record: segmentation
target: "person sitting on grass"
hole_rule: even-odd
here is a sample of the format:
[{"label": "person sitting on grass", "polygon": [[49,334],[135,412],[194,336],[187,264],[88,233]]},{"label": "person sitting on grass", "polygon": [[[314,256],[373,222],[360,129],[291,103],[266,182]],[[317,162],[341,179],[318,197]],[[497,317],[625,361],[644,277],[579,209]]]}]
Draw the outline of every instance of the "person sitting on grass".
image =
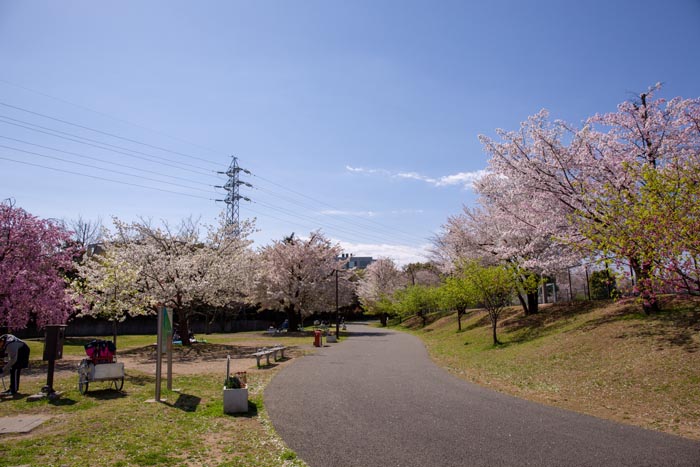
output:
[{"label": "person sitting on grass", "polygon": [[1,395],[17,395],[19,388],[21,369],[26,369],[29,365],[29,360],[30,350],[28,345],[23,341],[11,334],[0,335],[0,355],[8,355],[8,361],[0,372],[0,377],[10,372],[10,388],[0,394]]}]

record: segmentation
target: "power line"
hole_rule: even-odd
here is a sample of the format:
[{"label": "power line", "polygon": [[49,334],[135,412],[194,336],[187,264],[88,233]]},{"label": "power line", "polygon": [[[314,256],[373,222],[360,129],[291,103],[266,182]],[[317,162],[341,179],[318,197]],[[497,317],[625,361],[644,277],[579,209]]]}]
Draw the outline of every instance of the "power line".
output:
[{"label": "power line", "polygon": [[[363,224],[365,228],[370,228],[374,229],[379,228],[392,235],[396,236],[397,234],[402,236],[407,239],[414,241],[419,239],[419,237],[410,234],[371,220],[360,217],[360,216],[349,214],[348,217],[352,217],[362,222],[360,222],[347,220],[346,222],[356,225]],[[311,197],[292,189],[286,187],[263,177],[253,174],[253,176],[273,185],[277,186],[298,196],[305,198],[334,210],[339,211],[337,208],[329,204]],[[425,241],[425,239],[420,238],[421,241]]]},{"label": "power line", "polygon": [[326,222],[319,222],[318,219],[298,213],[293,214],[286,210],[269,205],[269,204],[257,201],[253,201],[253,203],[283,214],[286,216],[297,219],[306,219],[319,227],[325,227],[326,229],[330,229],[354,236],[356,238],[365,238],[381,242],[387,242],[387,238],[371,232],[349,228]]},{"label": "power line", "polygon": [[[0,116],[0,122],[81,144],[178,169],[215,177],[213,172],[196,165],[181,162],[129,148],[85,137],[6,116]],[[347,213],[339,217],[321,210],[319,214],[349,225],[353,228],[345,228],[329,222],[323,223],[336,229],[367,237],[380,238],[379,230],[387,232],[393,241],[396,237],[425,241],[424,239],[355,214]],[[0,105],[4,107],[78,128],[152,149],[204,162],[208,164],[216,164],[210,160],[111,132],[83,125],[75,122],[0,101]],[[192,182],[186,178],[162,174],[149,170],[104,160],[86,155],[7,137],[0,136],[7,139],[45,149],[122,167],[141,172],[155,174],[162,177],[186,181],[197,184],[206,184],[202,182]],[[161,133],[156,131],[68,101],[0,79],[2,82],[121,122],[156,133]],[[262,177],[254,175],[258,178],[302,198],[337,211],[342,212],[329,204]],[[0,147],[74,164],[103,170],[107,169],[64,159],[0,145]],[[195,190],[207,192],[207,190],[123,172],[114,172],[124,175]],[[258,188],[262,191],[293,205],[307,207],[311,206],[270,190]],[[53,170],[135,186],[144,186],[137,184],[117,181],[64,170],[46,167]],[[216,153],[222,152],[162,133],[170,138]],[[295,216],[287,211],[267,205],[268,209],[278,210],[288,216]],[[3,159],[40,167],[44,166],[3,158]],[[303,216],[318,223],[319,219]],[[179,194],[183,193],[166,190],[159,190]],[[192,169],[187,169],[179,166],[186,166]],[[349,217],[357,219],[350,221]]]},{"label": "power line", "polygon": [[27,165],[55,171],[65,173],[111,182],[131,186],[143,188],[185,196],[212,201],[213,199],[191,194],[185,193],[159,188],[127,182],[82,173],[51,167],[29,162],[17,160],[0,156],[0,159]]},{"label": "power line", "polygon": [[207,186],[211,186],[210,184],[202,182],[193,181],[192,179],[164,174],[163,173],[136,167],[90,156],[70,151],[66,151],[61,149],[29,142],[24,140],[14,138],[2,135],[0,135],[1,138],[40,148],[75,156],[121,167],[129,168],[135,170],[147,173],[155,174],[164,177],[200,184]]},{"label": "power line", "polygon": [[260,201],[254,201],[254,203],[272,210],[282,213],[287,216],[295,218],[306,219],[319,226],[329,228],[357,236],[368,238],[371,238],[378,241],[384,241],[385,239],[379,236],[361,230],[357,230],[340,226],[337,224],[328,222],[320,221],[316,218],[299,213],[293,214],[290,211],[282,209]]},{"label": "power line", "polygon": [[[36,132],[63,139],[85,145],[120,154],[135,158],[149,160],[147,161],[163,164],[175,168],[205,175],[216,177],[214,172],[190,164],[173,161],[163,157],[157,156],[95,140],[49,128],[0,115],[0,122],[11,125],[23,128]],[[178,164],[193,167],[201,171],[196,171],[178,166],[173,164]],[[117,148],[143,155],[141,156],[135,155],[112,148]],[[11,122],[19,122],[36,127],[34,128],[17,123]],[[160,159],[169,163],[164,163],[152,159]],[[8,119],[13,121],[5,121]],[[91,141],[89,143],[84,141]]]},{"label": "power line", "polygon": [[54,156],[51,156],[35,152],[3,145],[0,145],[0,148],[3,148],[41,157],[68,163],[110,172],[114,173],[156,182],[204,192],[209,192],[209,190],[188,186],[172,182],[169,182],[153,178],[141,176],[119,171],[116,171],[93,165],[84,164]]},{"label": "power line", "polygon": [[139,124],[123,119],[114,116],[85,106],[27,87],[0,78],[0,82],[1,82],[11,86],[31,92],[80,109],[105,117],[118,122],[127,124],[131,126],[164,136],[173,140],[177,141],[196,147],[203,149],[212,153],[222,154],[225,152],[204,146],[200,144],[191,142],[181,138],[170,135],[161,131],[155,130]]},{"label": "power line", "polygon": [[0,105],[17,110],[48,119],[97,133],[119,139],[151,148],[197,160],[203,161],[214,165],[215,163],[209,160],[175,151],[165,148],[147,143],[100,130],[96,129],[72,122],[47,115],[9,104],[0,101]]},{"label": "power line", "polygon": [[[385,234],[390,234],[395,237],[400,237],[405,241],[412,242],[419,238],[394,229],[389,230],[385,229],[378,229],[374,227],[368,227],[368,225],[349,219],[347,215],[334,215],[321,211],[317,214],[346,224],[354,228],[366,229],[370,228],[376,232],[384,231]],[[279,198],[290,204],[316,210],[316,206],[297,201],[273,191],[262,188],[256,186],[255,189],[270,194],[275,197]],[[360,219],[364,219],[358,216],[354,216]]]},{"label": "power line", "polygon": [[[146,154],[139,151],[135,151],[130,149],[121,147],[79,136],[34,124],[30,122],[26,122],[8,117],[0,116],[0,122],[17,126],[49,135],[55,137],[66,139],[80,144],[84,144],[95,147],[99,149],[106,150],[126,155],[126,156],[153,161],[152,159],[137,156],[113,149],[93,144],[63,136],[45,132],[40,130],[15,123],[5,121],[2,119],[7,119],[24,123],[46,130],[58,133],[65,134],[89,141],[100,143],[141,154]],[[122,172],[120,172],[121,174],[158,182],[191,189],[198,189],[196,190],[207,192],[207,191],[188,186],[164,181]],[[333,208],[333,207],[308,196],[266,179],[263,177],[258,177],[267,182],[280,187],[297,195],[325,205]],[[78,164],[78,163],[55,157],[23,150],[6,146],[7,149],[18,150],[24,152],[65,162]],[[381,238],[376,235],[368,234],[361,231],[355,230],[350,231],[346,229],[343,231],[352,233],[355,235],[360,235],[369,238]],[[334,224],[327,224],[335,229],[342,230],[344,229]],[[348,222],[353,226],[357,226],[357,222],[346,221],[341,218],[338,220]],[[83,165],[95,168],[99,170],[107,170],[103,168],[83,164]],[[395,236],[400,232],[392,230],[392,235]],[[165,164],[183,170],[182,168],[169,164]],[[152,156],[160,159],[169,160],[158,156]],[[182,164],[191,166],[191,164]],[[318,220],[313,219],[315,223]],[[33,142],[28,144],[34,144]],[[207,175],[211,175],[208,172]],[[381,240],[384,241],[383,237]],[[381,226],[381,224],[376,224]],[[267,206],[271,208],[273,207]]]}]

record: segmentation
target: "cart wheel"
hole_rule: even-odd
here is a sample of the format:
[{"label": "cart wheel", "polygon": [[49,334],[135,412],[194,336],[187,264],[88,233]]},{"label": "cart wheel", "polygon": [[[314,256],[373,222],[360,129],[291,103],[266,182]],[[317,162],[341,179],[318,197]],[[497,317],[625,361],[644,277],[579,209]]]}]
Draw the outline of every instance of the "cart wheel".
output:
[{"label": "cart wheel", "polygon": [[112,382],[113,385],[115,390],[120,391],[122,390],[124,383],[124,377],[119,378],[121,379],[114,379]]},{"label": "cart wheel", "polygon": [[89,383],[87,379],[84,375],[79,376],[78,389],[81,394],[86,394],[88,390]]}]

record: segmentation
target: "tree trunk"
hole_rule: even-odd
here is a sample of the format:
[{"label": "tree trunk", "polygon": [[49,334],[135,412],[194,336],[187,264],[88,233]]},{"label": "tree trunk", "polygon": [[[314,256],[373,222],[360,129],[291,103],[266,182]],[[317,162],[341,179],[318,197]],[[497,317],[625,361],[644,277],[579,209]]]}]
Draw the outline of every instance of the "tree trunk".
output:
[{"label": "tree trunk", "polygon": [[525,315],[528,315],[528,307],[527,303],[523,297],[519,290],[518,289],[517,295],[522,308]]},{"label": "tree trunk", "polygon": [[117,320],[113,320],[112,323],[113,339],[113,343],[116,349],[117,343],[117,330],[118,322]]},{"label": "tree trunk", "polygon": [[458,331],[462,331],[462,327],[461,322],[462,317],[465,313],[465,310],[463,309],[459,309],[458,312],[457,316],[458,326]]},{"label": "tree trunk", "polygon": [[301,322],[298,314],[293,306],[286,307],[286,312],[289,325],[288,331],[297,331]]},{"label": "tree trunk", "polygon": [[538,294],[537,290],[534,291],[527,294],[528,308],[528,312],[527,310],[526,315],[530,315],[535,314],[538,312]]},{"label": "tree trunk", "polygon": [[523,309],[524,314],[527,316],[535,314],[538,312],[538,292],[536,291],[527,293],[525,299],[519,290],[517,294],[521,305]]},{"label": "tree trunk", "polygon": [[178,314],[179,332],[181,340],[183,346],[189,346],[191,345],[189,337],[190,332],[189,328],[188,317],[186,311],[182,308],[178,308]]},{"label": "tree trunk", "polygon": [[659,307],[651,280],[651,276],[650,271],[651,263],[647,262],[640,262],[635,258],[631,258],[630,263],[635,273],[637,280],[637,288],[639,297],[642,299],[642,305],[644,313],[648,315],[659,311]]},{"label": "tree trunk", "polygon": [[382,313],[381,315],[380,313],[380,322],[382,327],[386,327],[388,324],[388,316],[386,313]]},{"label": "tree trunk", "polygon": [[497,319],[492,316],[491,319],[492,327],[493,345],[496,346],[501,344],[498,340],[497,335]]}]

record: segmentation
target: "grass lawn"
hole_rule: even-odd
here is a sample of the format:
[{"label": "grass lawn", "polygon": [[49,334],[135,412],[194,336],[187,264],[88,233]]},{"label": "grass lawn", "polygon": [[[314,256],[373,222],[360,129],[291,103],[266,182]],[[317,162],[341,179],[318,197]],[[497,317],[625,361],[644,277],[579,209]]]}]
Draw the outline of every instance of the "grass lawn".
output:
[{"label": "grass lawn", "polygon": [[498,334],[504,345],[493,347],[489,320],[484,311],[474,311],[463,318],[462,331],[458,333],[456,315],[436,315],[428,326],[421,328],[419,319],[412,319],[397,326],[423,339],[433,359],[439,364],[461,378],[520,397],[601,417],[700,440],[700,301],[667,299],[662,303],[663,311],[649,318],[641,313],[640,306],[632,302],[581,303],[543,306],[540,313],[531,317],[525,317],[517,307],[506,312],[499,325]]},{"label": "grass lawn", "polygon": [[[58,372],[53,387],[63,392],[61,398],[53,402],[47,400],[28,402],[25,397],[0,401],[0,416],[36,414],[50,416],[49,420],[28,434],[0,436],[0,466],[176,466],[305,466],[275,433],[266,414],[262,396],[265,387],[279,368],[258,370],[253,367],[248,370],[249,394],[249,414],[235,416],[223,414],[222,389],[225,371],[203,371],[199,374],[179,375],[174,371],[173,386],[178,392],[168,392],[163,381],[163,403],[145,402],[154,397],[155,378],[151,375],[127,369],[123,392],[108,389],[108,382],[94,382],[85,396],[77,391],[77,373]],[[207,359],[207,348],[220,349],[221,345],[270,346],[281,343],[290,346],[299,346],[310,343],[310,337],[268,337],[259,332],[204,336],[210,344],[197,344],[200,358]],[[132,352],[154,343],[154,336],[118,336],[119,351]],[[83,344],[92,339],[66,339],[63,356],[84,356]],[[24,395],[38,393],[46,379],[26,378],[23,374],[21,390]],[[39,342],[30,342],[33,366],[42,355],[43,345]]]}]

